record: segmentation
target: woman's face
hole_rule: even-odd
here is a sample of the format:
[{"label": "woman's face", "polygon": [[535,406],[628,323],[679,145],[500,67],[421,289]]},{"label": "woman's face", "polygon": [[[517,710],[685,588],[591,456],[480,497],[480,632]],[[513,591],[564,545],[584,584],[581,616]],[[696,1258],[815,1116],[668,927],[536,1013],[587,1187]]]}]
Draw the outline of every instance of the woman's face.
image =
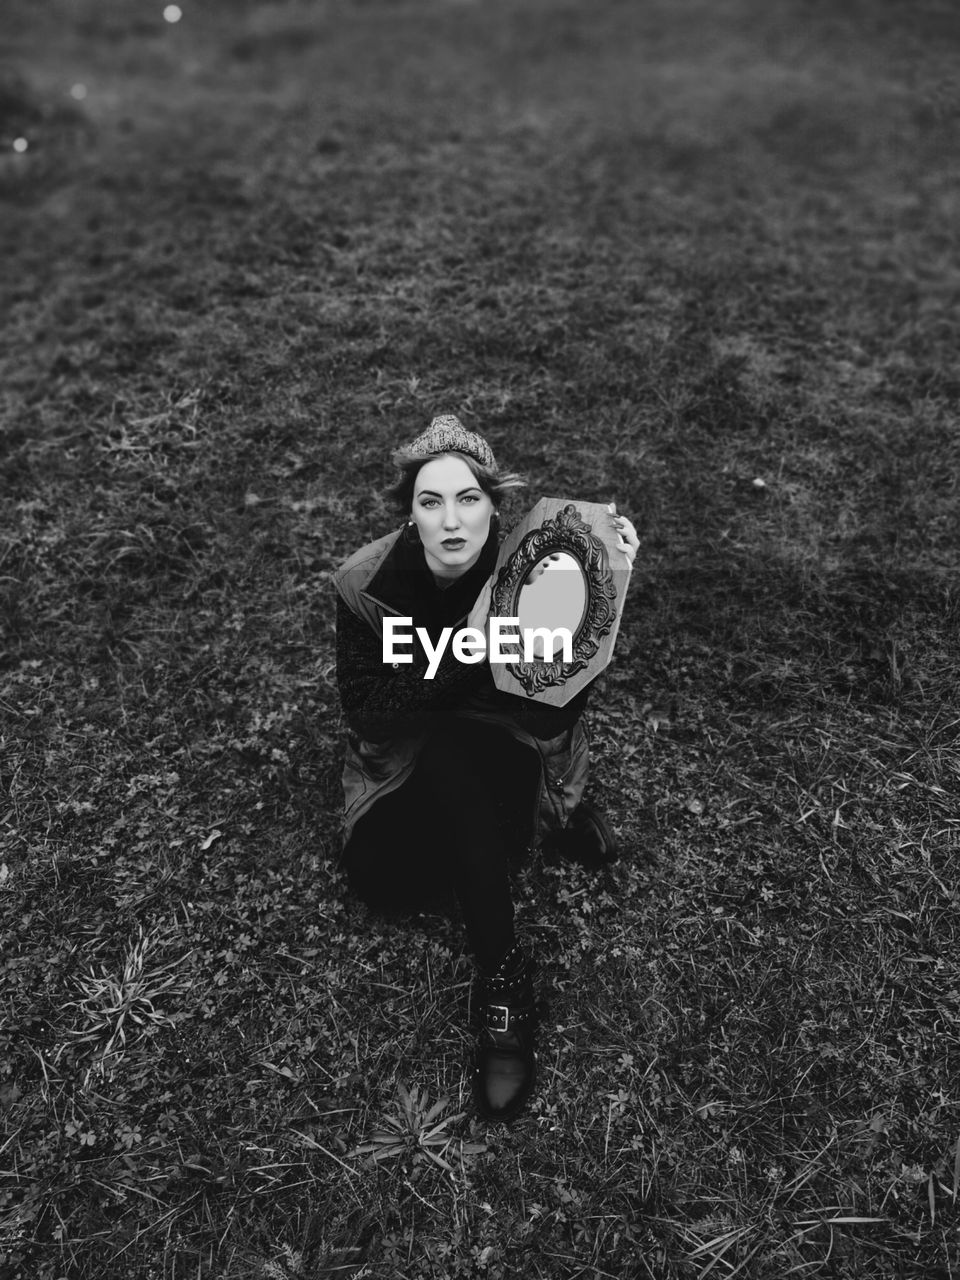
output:
[{"label": "woman's face", "polygon": [[455,579],[468,571],[477,561],[489,535],[490,521],[494,508],[491,498],[479,485],[472,472],[461,458],[442,456],[427,463],[420,469],[415,480],[411,517],[417,526],[428,566],[437,578]]}]

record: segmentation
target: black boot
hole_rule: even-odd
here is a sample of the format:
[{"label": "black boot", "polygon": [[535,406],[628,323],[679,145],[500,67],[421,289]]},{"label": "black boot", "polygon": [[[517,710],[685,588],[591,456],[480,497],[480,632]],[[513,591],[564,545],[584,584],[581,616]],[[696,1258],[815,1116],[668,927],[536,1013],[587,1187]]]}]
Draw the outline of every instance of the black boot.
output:
[{"label": "black boot", "polygon": [[574,811],[566,828],[553,834],[544,844],[544,853],[548,861],[555,863],[563,860],[575,862],[590,868],[598,869],[619,860],[620,852],[616,837],[600,812],[588,801],[582,800]]},{"label": "black boot", "polygon": [[481,1116],[492,1121],[509,1121],[517,1115],[530,1097],[535,1084],[536,1062],[534,1050],[534,1031],[542,1010],[535,998],[533,984],[534,968],[518,943],[506,955],[495,976],[482,978],[478,985],[480,998],[479,1015],[481,1024],[473,1079],[475,1102]]}]

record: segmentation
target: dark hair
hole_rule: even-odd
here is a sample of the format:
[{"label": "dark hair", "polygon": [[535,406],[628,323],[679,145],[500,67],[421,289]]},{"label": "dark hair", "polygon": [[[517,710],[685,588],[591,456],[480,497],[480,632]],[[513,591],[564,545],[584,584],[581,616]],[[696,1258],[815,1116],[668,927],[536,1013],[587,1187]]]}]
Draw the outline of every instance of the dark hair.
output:
[{"label": "dark hair", "polygon": [[447,450],[433,455],[411,454],[402,448],[394,453],[392,460],[400,472],[400,476],[395,483],[385,489],[383,495],[401,516],[408,517],[412,509],[416,477],[423,466],[436,459],[447,456],[459,458],[466,464],[475,478],[479,487],[493,500],[495,506],[499,506],[506,493],[513,489],[525,486],[527,482],[518,474],[511,472],[503,473],[482,464],[474,457],[456,450]]}]

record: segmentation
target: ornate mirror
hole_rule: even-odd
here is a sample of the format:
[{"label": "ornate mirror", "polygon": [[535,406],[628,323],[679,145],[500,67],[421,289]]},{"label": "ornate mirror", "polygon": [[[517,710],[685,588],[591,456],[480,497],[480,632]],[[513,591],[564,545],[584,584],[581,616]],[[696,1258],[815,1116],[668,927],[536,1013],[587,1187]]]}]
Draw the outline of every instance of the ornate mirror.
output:
[{"label": "ornate mirror", "polygon": [[[586,614],[587,585],[580,562],[569,551],[552,551],[536,564],[521,585],[517,598],[516,613],[521,634],[526,630],[554,631],[558,628],[566,628],[575,637]],[[537,634],[537,659],[551,659],[562,650],[560,644],[555,638],[551,643],[550,637]],[[549,643],[550,653],[544,652]]]},{"label": "ornate mirror", "polygon": [[[610,662],[630,574],[630,561],[618,544],[619,538],[607,506],[553,498],[540,501],[503,544],[495,571],[491,615],[518,618],[518,626],[504,635],[516,634],[520,661],[491,665],[495,682],[501,690],[563,706]],[[569,632],[569,660],[565,660],[561,635],[555,634],[562,628]],[[525,654],[526,634],[531,642]]]}]

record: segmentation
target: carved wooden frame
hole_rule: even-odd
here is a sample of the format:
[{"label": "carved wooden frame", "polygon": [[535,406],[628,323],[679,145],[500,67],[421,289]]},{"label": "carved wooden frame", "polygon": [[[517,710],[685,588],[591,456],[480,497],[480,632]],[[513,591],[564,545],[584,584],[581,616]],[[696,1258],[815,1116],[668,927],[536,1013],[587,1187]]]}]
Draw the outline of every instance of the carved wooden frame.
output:
[{"label": "carved wooden frame", "polygon": [[[601,504],[549,498],[540,500],[502,545],[494,575],[491,614],[498,617],[517,617],[519,594],[532,569],[550,552],[567,552],[582,569],[586,587],[586,605],[573,639],[573,661],[524,661],[518,636],[519,661],[492,665],[495,684],[502,690],[557,705],[564,705],[609,663],[620,622],[629,578],[630,561],[618,544],[618,537],[609,509]],[[517,635],[517,628],[504,629],[503,635]]]}]

